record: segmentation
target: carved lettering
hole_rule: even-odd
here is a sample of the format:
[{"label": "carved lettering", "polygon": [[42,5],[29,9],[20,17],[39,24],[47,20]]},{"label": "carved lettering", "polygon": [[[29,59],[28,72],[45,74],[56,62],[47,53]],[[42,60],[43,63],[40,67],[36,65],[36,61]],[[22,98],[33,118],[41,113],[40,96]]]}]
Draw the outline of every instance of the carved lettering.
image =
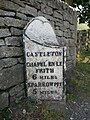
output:
[{"label": "carved lettering", "polygon": [[54,73],[54,68],[43,68],[45,69],[40,68],[42,69],[36,69],[36,73]]},{"label": "carved lettering", "polygon": [[28,52],[26,53],[27,57],[44,57],[57,56],[61,56],[62,53],[58,51],[52,51],[50,52]]}]

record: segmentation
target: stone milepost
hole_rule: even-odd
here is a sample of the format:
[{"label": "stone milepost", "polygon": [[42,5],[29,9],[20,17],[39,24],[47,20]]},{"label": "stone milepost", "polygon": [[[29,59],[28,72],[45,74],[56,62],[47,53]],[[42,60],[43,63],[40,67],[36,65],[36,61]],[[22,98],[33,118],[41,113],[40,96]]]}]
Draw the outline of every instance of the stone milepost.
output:
[{"label": "stone milepost", "polygon": [[[36,17],[28,23],[29,24],[25,27],[24,36],[25,50],[26,64],[26,70],[27,82],[26,80],[27,88],[27,94],[33,98],[44,100],[62,100],[63,98],[63,90],[64,84],[63,80],[64,62],[64,48],[62,47],[58,47],[58,43],[54,32],[51,26],[47,20],[43,17]],[[38,27],[37,25],[38,23]],[[49,33],[50,31],[50,35]]]}]

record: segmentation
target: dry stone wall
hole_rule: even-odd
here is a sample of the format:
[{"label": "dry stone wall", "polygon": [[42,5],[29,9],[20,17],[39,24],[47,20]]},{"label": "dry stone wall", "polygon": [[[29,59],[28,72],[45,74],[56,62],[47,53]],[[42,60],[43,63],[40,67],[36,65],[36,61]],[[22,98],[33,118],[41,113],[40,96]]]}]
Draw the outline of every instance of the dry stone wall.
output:
[{"label": "dry stone wall", "polygon": [[23,40],[23,29],[28,22],[34,17],[39,16],[43,16],[49,20],[52,26],[55,31],[60,46],[67,46],[67,70],[71,68],[75,65],[75,57],[76,51],[75,53],[76,35],[76,13],[73,8],[72,8],[63,2],[52,0],[0,0],[0,107],[2,108],[6,107],[12,103],[13,101],[17,101],[16,102],[20,99],[25,96],[25,78],[24,61],[25,63],[24,56],[24,48],[22,40]]}]

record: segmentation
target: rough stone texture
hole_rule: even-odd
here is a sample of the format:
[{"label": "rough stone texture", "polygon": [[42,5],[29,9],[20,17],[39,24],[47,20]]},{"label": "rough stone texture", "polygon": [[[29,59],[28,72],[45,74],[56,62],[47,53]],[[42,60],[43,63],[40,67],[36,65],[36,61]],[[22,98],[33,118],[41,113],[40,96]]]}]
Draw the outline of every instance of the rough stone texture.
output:
[{"label": "rough stone texture", "polygon": [[11,26],[10,32],[11,30],[11,35],[15,35],[18,36],[23,34],[23,31],[19,29],[12,27]]},{"label": "rough stone texture", "polygon": [[4,59],[1,59],[0,62],[0,70],[2,70],[4,68],[8,68],[9,67],[17,64],[17,58],[8,58]]},{"label": "rough stone texture", "polygon": [[0,17],[0,26],[3,27],[5,26],[4,21],[3,23],[4,19],[5,18]]},{"label": "rough stone texture", "polygon": [[18,62],[20,63],[24,63],[24,57],[20,57],[19,59],[18,57]]},{"label": "rough stone texture", "polygon": [[58,44],[55,33],[54,32],[54,31],[49,23],[49,22],[46,18],[39,16],[41,17],[36,17],[36,18],[31,20],[29,23],[30,25],[29,26],[29,30],[28,28],[27,30],[28,26],[25,27],[25,35],[28,36],[29,39],[39,43],[42,44],[56,44],[57,45]]},{"label": "rough stone texture", "polygon": [[11,34],[9,30],[10,29],[0,29],[0,38],[10,36]]},{"label": "rough stone texture", "polygon": [[15,16],[15,12],[13,12],[2,10],[0,8],[0,16],[4,16],[2,17],[7,16],[13,16],[14,17]]},{"label": "rough stone texture", "polygon": [[9,104],[8,96],[9,96],[7,92],[4,92],[0,94],[0,109],[2,109],[8,106]]},{"label": "rough stone texture", "polygon": [[1,80],[0,85],[0,89],[3,90],[7,90],[5,89],[12,87],[10,86],[18,85],[18,84],[23,82],[24,80],[24,76],[23,65],[18,64],[16,65],[6,69],[1,70],[0,75],[0,82]]},{"label": "rough stone texture", "polygon": [[16,95],[21,92],[24,88],[24,84],[23,83],[21,84],[16,86],[12,88],[11,87],[9,94],[10,92],[10,96],[12,96]]},{"label": "rough stone texture", "polygon": [[25,97],[25,90],[24,89],[18,92],[18,93],[13,96],[10,96],[10,102],[12,105],[13,102],[18,103],[19,103],[20,100]]},{"label": "rough stone texture", "polygon": [[17,10],[21,7],[13,2],[6,0],[0,0],[0,8],[2,9],[9,10],[13,11],[11,10],[15,11],[19,11]]},{"label": "rough stone texture", "polygon": [[52,8],[47,6],[44,4],[45,5],[41,4],[41,11],[44,13],[48,13],[46,14],[52,15],[53,13],[53,12]]},{"label": "rough stone texture", "polygon": [[[44,100],[56,100],[63,101],[65,97],[64,96],[63,78],[63,47],[59,48],[58,43],[58,41],[55,41],[56,36],[47,20],[43,17],[36,17],[30,24],[25,27],[26,28],[24,34],[25,52],[26,62],[27,79],[27,94],[33,98]],[[44,68],[45,72],[36,72],[36,70],[41,70],[42,68],[42,66],[35,65],[38,67],[36,67],[27,65],[28,64],[35,63],[37,64],[40,60],[41,64],[43,62],[45,63]],[[59,63],[58,67],[57,65],[54,65],[53,70],[53,74],[49,71],[50,72],[46,72],[46,69],[51,69],[51,65],[50,67],[49,62],[54,62],[54,63],[58,62]],[[59,84],[59,86],[50,86],[52,85],[46,86],[47,82],[53,82],[55,84],[57,81]],[[27,55],[28,51],[30,54],[35,52],[37,55],[37,57],[33,56],[30,55],[30,56]],[[58,52],[59,54],[58,56],[49,54],[49,56],[48,57],[47,53],[56,53]],[[33,83],[38,85],[36,87],[34,86],[29,87],[28,85]],[[56,75],[57,79],[50,79],[52,75],[53,77],[55,77]],[[38,83],[44,84],[43,83],[44,81],[45,85],[44,87],[43,85],[39,86]],[[35,75],[37,75],[37,78],[35,79],[32,77]],[[35,94],[34,95],[34,90],[36,89],[37,93]],[[37,54],[40,52],[42,53],[42,55]],[[53,91],[54,92],[53,94],[49,91]],[[30,30],[31,28],[34,32],[32,32]],[[39,28],[35,25],[38,24]],[[45,47],[48,45],[50,47]],[[43,91],[47,93],[46,94],[44,93],[43,92]],[[45,54],[44,56],[43,54],[44,52]],[[39,78],[42,76],[43,78]],[[45,79],[44,77],[45,75],[46,77]],[[61,66],[60,64],[61,61]],[[48,91],[49,93],[46,92]],[[33,37],[34,35],[34,39]],[[41,32],[42,31],[44,32]],[[50,41],[51,40],[53,41]],[[50,78],[47,78],[48,77]],[[53,75],[54,74],[54,76]]]},{"label": "rough stone texture", "polygon": [[23,55],[23,52],[21,48],[19,47],[11,47],[4,46],[0,47],[0,58],[11,57],[19,56]]},{"label": "rough stone texture", "polygon": [[6,26],[13,26],[19,28],[17,27],[23,28],[25,26],[26,22],[26,21],[21,20],[12,18],[6,17],[5,18],[4,22]]},{"label": "rough stone texture", "polygon": [[13,2],[18,5],[22,7],[25,7],[25,5],[23,1],[24,0],[10,0]]},{"label": "rough stone texture", "polygon": [[58,18],[62,20],[63,19],[63,15],[59,14],[58,12],[54,11],[53,16],[56,18]]},{"label": "rough stone texture", "polygon": [[56,1],[52,0],[53,1],[49,0],[48,2],[48,6],[49,6],[55,9],[58,9],[58,3]]},{"label": "rough stone texture", "polygon": [[25,5],[26,4],[30,6],[32,6],[39,10],[40,10],[41,6],[42,5],[38,2],[41,0],[29,0],[29,2],[27,1],[25,1]]},{"label": "rough stone texture", "polygon": [[26,5],[24,10],[24,8],[20,8],[19,10],[20,12],[25,14],[28,15],[28,14],[33,16],[37,16],[37,9],[33,8],[35,7],[31,7],[27,5]]},{"label": "rough stone texture", "polygon": [[5,45],[5,43],[3,39],[0,39],[0,46]]},{"label": "rough stone texture", "polygon": [[65,29],[68,28],[69,28],[69,22],[68,21],[64,21],[64,25]]},{"label": "rough stone texture", "polygon": [[5,38],[6,45],[10,45],[15,46],[13,45],[17,46],[20,46],[22,41],[22,37],[9,37]]},{"label": "rough stone texture", "polygon": [[63,36],[63,31],[57,30],[55,31],[57,36]]},{"label": "rough stone texture", "polygon": [[27,16],[21,13],[17,13],[16,16],[18,18],[22,19],[23,20],[27,20]]},{"label": "rough stone texture", "polygon": [[59,27],[63,26],[63,21],[61,22],[55,22],[55,25]]},{"label": "rough stone texture", "polygon": [[[24,82],[24,75],[25,73],[22,74],[22,70],[20,72],[18,69],[22,69],[23,69],[23,65],[25,60],[24,61],[24,56],[22,40],[23,29],[24,27],[28,22],[30,20],[34,17],[39,16],[43,16],[50,21],[51,24],[54,30],[56,30],[56,35],[58,42],[60,46],[66,45],[67,47],[67,69],[68,69],[72,68],[75,64],[75,58],[76,52],[75,54],[76,34],[76,13],[74,9],[70,7],[66,4],[65,3],[58,0],[0,0],[0,85],[5,83],[6,85],[5,89],[5,91],[3,92],[0,89],[0,93],[2,93],[2,94],[5,93],[6,94],[6,98],[3,96],[3,101],[4,99],[5,98],[7,102],[8,101],[10,100],[10,102],[15,101],[17,96],[18,99],[23,97],[25,94],[23,89],[19,94],[17,91],[17,95],[15,94],[12,96],[7,97],[10,92],[11,89],[11,92],[14,88],[15,87],[21,84]],[[23,76],[22,79],[21,83],[18,84],[18,82],[12,82],[12,85],[11,82],[12,81],[18,81],[19,76],[22,76]],[[16,73],[16,68],[19,73],[13,77],[10,75],[14,74],[14,68]],[[6,83],[7,80],[4,76],[8,76],[9,79],[8,79],[8,83],[10,83],[10,86],[7,84]],[[68,51],[72,48],[73,52]],[[4,106],[2,105],[3,108],[7,106],[8,104]],[[21,67],[19,68],[16,66],[19,66]],[[14,87],[13,84],[13,83],[15,83]],[[21,65],[16,65],[19,64]],[[9,81],[10,78],[10,82]],[[7,92],[8,90],[8,94]]]}]

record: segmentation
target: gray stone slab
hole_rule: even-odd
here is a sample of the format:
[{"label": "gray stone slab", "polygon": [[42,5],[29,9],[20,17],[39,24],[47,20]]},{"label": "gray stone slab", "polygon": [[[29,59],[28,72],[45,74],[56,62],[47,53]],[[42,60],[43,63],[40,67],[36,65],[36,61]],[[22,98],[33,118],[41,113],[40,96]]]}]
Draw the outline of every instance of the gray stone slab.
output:
[{"label": "gray stone slab", "polygon": [[19,46],[21,45],[22,37],[8,37],[4,39],[6,40],[5,41],[6,45],[11,45],[16,46],[14,45]]},{"label": "gray stone slab", "polygon": [[41,5],[41,11],[44,13],[51,15],[53,14],[53,9],[52,8],[47,6],[48,5],[42,4]]},{"label": "gray stone slab", "polygon": [[0,39],[0,46],[5,45],[5,43],[3,39]]},{"label": "gray stone slab", "polygon": [[9,96],[7,92],[3,92],[5,93],[0,94],[0,109],[5,109],[3,108],[8,107],[9,103],[9,101],[8,96]]},{"label": "gray stone slab", "polygon": [[26,21],[21,20],[13,18],[7,17],[5,17],[4,20],[4,24],[7,26],[13,26],[19,28],[17,27],[23,28],[25,26],[26,22]]},{"label": "gray stone slab", "polygon": [[16,4],[13,2],[5,0],[0,0],[0,8],[10,10],[17,11],[18,10],[20,6]]},{"label": "gray stone slab", "polygon": [[11,34],[9,30],[10,29],[0,29],[0,38],[10,36]]},{"label": "gray stone slab", "polygon": [[16,85],[23,82],[24,80],[24,76],[23,65],[19,64],[16,65],[6,69],[1,70],[0,73],[0,89],[2,90],[6,90],[8,88]]},{"label": "gray stone slab", "polygon": [[24,84],[23,83],[21,84],[16,86],[10,89],[9,94],[10,92],[10,96],[12,96],[16,95],[21,92],[24,88]]},{"label": "gray stone slab", "polygon": [[23,33],[23,31],[17,28],[11,27],[11,29],[10,30],[12,35],[16,35],[16,36],[24,34]]},{"label": "gray stone slab", "polygon": [[53,15],[55,18],[59,18],[59,19],[63,20],[63,15],[62,15],[59,13],[55,11],[54,11]]},{"label": "gray stone slab", "polygon": [[4,46],[0,47],[0,58],[7,57],[12,57],[19,56],[23,55],[23,51],[21,47],[11,47]]},{"label": "gray stone slab", "polygon": [[58,100],[62,101],[64,98],[63,87],[63,71],[64,65],[63,61],[64,49],[63,47],[59,47],[58,40],[57,42],[56,36],[49,22],[46,18],[42,17],[37,17],[33,19],[27,24],[27,25],[24,30],[24,40],[25,48],[26,66],[27,85],[27,94],[33,98],[44,100]]},{"label": "gray stone slab", "polygon": [[0,26],[3,27],[5,26],[4,22],[4,18],[2,17],[0,17]]},{"label": "gray stone slab", "polygon": [[15,16],[15,12],[13,12],[2,10],[0,8],[0,16]]},{"label": "gray stone slab", "polygon": [[28,5],[26,5],[25,8],[20,8],[18,11],[22,13],[27,14],[34,16],[37,16],[37,9],[33,8],[35,7],[31,7]]},{"label": "gray stone slab", "polygon": [[17,64],[17,58],[8,58],[6,59],[1,59],[0,62],[0,70],[3,70],[1,69],[6,68]]},{"label": "gray stone slab", "polygon": [[[56,40],[56,36],[54,32],[54,31],[49,22],[46,18],[42,17],[36,17],[36,18],[31,20],[25,28],[25,36],[26,36],[31,40],[37,42],[41,44],[48,44],[46,45],[50,44],[59,45],[57,39]],[[28,27],[29,25],[29,29],[27,29]]]},{"label": "gray stone slab", "polygon": [[19,13],[17,11],[16,17],[17,17],[23,20],[27,20],[27,16],[25,14]]}]

